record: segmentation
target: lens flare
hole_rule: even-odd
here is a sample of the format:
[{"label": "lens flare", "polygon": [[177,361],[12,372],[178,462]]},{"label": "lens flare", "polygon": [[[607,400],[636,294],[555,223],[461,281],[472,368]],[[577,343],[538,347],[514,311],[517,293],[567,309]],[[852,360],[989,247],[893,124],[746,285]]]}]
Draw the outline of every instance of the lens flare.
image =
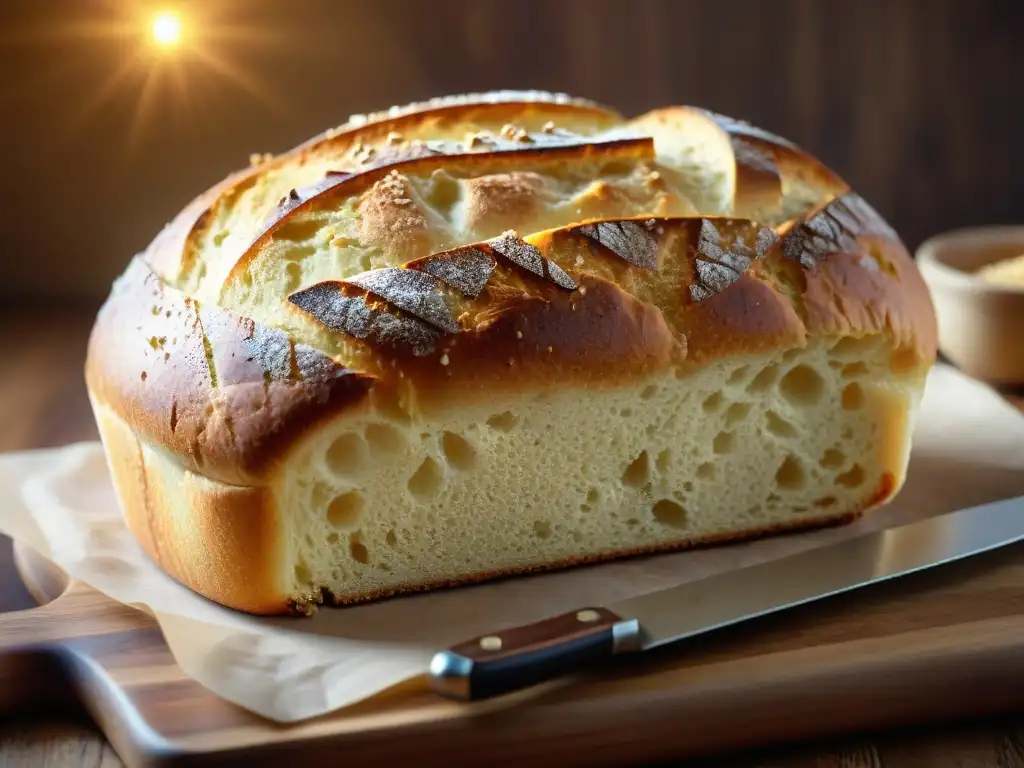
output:
[{"label": "lens flare", "polygon": [[292,39],[280,26],[252,13],[253,0],[94,0],[45,25],[26,23],[0,29],[0,52],[10,38],[22,45],[50,46],[64,55],[49,56],[49,65],[22,77],[0,81],[0,101],[13,100],[53,84],[60,79],[77,77],[80,69],[88,72],[93,81],[86,87],[78,88],[66,105],[66,118],[55,143],[71,146],[101,112],[119,108],[129,99],[132,103],[129,115],[122,119],[125,168],[136,152],[147,149],[142,140],[173,131],[206,131],[217,124],[229,90],[238,92],[261,104],[267,116],[289,121],[294,114],[286,95],[273,90],[252,62],[268,61],[269,56],[314,55],[315,50],[293,50]]},{"label": "lens flare", "polygon": [[151,25],[151,33],[154,44],[161,48],[172,48],[177,46],[181,39],[181,20],[177,15],[167,12],[156,14]]}]

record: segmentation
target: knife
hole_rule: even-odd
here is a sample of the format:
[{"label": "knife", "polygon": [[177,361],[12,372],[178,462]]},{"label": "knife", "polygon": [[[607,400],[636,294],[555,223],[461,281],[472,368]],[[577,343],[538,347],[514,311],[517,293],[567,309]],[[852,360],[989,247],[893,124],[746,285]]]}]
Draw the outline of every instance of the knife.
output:
[{"label": "knife", "polygon": [[433,655],[429,675],[432,688],[443,696],[460,700],[485,699],[519,690],[584,669],[612,656],[646,650],[779,611],[958,560],[1024,540],[1024,496],[929,518],[923,521],[868,534],[767,562],[742,568],[602,606],[588,606],[529,625],[483,635]]}]

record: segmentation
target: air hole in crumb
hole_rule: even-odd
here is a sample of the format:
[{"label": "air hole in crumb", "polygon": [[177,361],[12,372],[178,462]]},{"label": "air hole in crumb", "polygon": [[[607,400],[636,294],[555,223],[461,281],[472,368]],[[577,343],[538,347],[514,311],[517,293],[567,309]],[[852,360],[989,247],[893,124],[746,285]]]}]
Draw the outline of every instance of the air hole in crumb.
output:
[{"label": "air hole in crumb", "polygon": [[326,456],[326,463],[331,472],[342,475],[349,474],[357,471],[365,462],[367,458],[367,445],[362,436],[352,433],[346,433],[336,439],[329,449]]},{"label": "air hole in crumb", "polygon": [[436,461],[428,456],[408,481],[408,489],[415,496],[419,498],[427,498],[435,494],[440,490],[443,479],[442,471]]},{"label": "air hole in crumb", "polygon": [[727,454],[733,451],[735,441],[735,433],[724,431],[718,433],[713,440],[713,449],[716,454]]},{"label": "air hole in crumb", "polygon": [[664,473],[668,470],[671,460],[671,449],[665,449],[660,451],[656,460],[656,467],[660,473]]},{"label": "air hole in crumb", "polygon": [[369,552],[362,540],[362,536],[358,531],[349,536],[349,549],[352,559],[361,564],[367,564],[369,561]]},{"label": "air hole in crumb", "polygon": [[734,370],[727,379],[727,385],[734,386],[743,382],[748,374],[748,366],[741,366]]},{"label": "air hole in crumb", "polygon": [[859,464],[855,464],[850,470],[837,476],[836,481],[837,484],[848,488],[856,488],[862,485],[866,479],[864,470]]},{"label": "air hole in crumb", "polygon": [[867,374],[868,370],[867,366],[861,362],[854,363],[850,363],[842,366],[842,376],[846,378],[850,378]]},{"label": "air hole in crumb", "polygon": [[775,412],[770,410],[766,414],[767,427],[769,431],[777,436],[785,438],[791,438],[796,437],[798,433],[795,427]]},{"label": "air hole in crumb", "polygon": [[395,531],[392,529],[388,530],[385,536],[385,542],[388,546],[392,547],[396,547],[398,544],[398,540]]},{"label": "air hole in crumb", "polygon": [[285,268],[287,284],[286,292],[290,293],[296,290],[299,286],[301,282],[301,267],[299,263],[292,261],[287,264]]},{"label": "air hole in crumb", "polygon": [[400,452],[405,446],[405,438],[398,429],[388,424],[369,424],[363,433],[372,453],[380,453],[387,454]]},{"label": "air hole in crumb", "polygon": [[639,488],[643,486],[649,479],[651,475],[649,457],[646,450],[640,453],[634,461],[630,463],[624,471],[622,477],[622,484],[630,487]]},{"label": "air hole in crumb", "polygon": [[579,505],[582,512],[590,512],[595,504],[599,501],[600,497],[599,491],[595,488],[592,488],[588,490],[585,501]]},{"label": "air hole in crumb", "polygon": [[669,499],[662,499],[655,503],[652,509],[653,515],[656,521],[663,525],[678,529],[685,528],[687,524],[687,512],[683,507],[674,501]]},{"label": "air hole in crumb", "polygon": [[401,424],[406,425],[411,423],[411,417],[403,406],[399,396],[394,391],[383,389],[373,389],[371,399],[374,412],[390,421]]},{"label": "air hole in crumb", "polygon": [[473,468],[476,462],[476,451],[461,435],[445,431],[442,437],[442,447],[447,463],[458,470],[469,470]]},{"label": "air hole in crumb", "polygon": [[708,461],[698,466],[696,473],[697,477],[703,480],[714,480],[716,473],[716,469],[714,465]]},{"label": "air hole in crumb", "polygon": [[336,533],[333,532],[328,535],[326,540],[328,544],[332,546],[338,543],[339,537],[340,536]]},{"label": "air hole in crumb", "polygon": [[776,483],[779,487],[793,490],[797,490],[803,487],[806,482],[806,477],[802,466],[798,459],[792,456],[787,456],[778,470],[775,476]]},{"label": "air hole in crumb", "polygon": [[853,383],[846,386],[842,392],[842,407],[846,410],[856,410],[862,408],[865,402],[865,398],[863,390],[858,383]]},{"label": "air hole in crumb", "polygon": [[550,537],[551,533],[551,527],[549,523],[544,521],[534,521],[533,526],[534,533],[537,538],[546,539]]},{"label": "air hole in crumb", "polygon": [[693,491],[695,486],[692,481],[685,481],[683,484],[684,491],[688,493]]},{"label": "air hole in crumb", "polygon": [[514,414],[510,411],[506,411],[501,413],[493,415],[487,419],[487,425],[494,429],[505,432],[510,431],[518,425],[519,421],[519,417]]},{"label": "air hole in crumb", "polygon": [[791,348],[783,354],[781,359],[783,363],[789,363],[793,361],[801,354],[803,350],[799,348]]},{"label": "air hole in crumb", "polygon": [[294,576],[296,581],[301,584],[309,584],[311,581],[311,573],[308,567],[305,563],[297,563],[294,568]]},{"label": "air hole in crumb", "polygon": [[657,395],[659,390],[658,386],[653,384],[645,387],[642,391],[640,396],[642,400],[649,400],[653,398]]},{"label": "air hole in crumb", "polygon": [[630,418],[633,414],[633,410],[630,408],[623,408],[619,415],[623,418]]},{"label": "air hole in crumb", "polygon": [[727,426],[732,426],[744,420],[750,412],[751,406],[749,403],[738,402],[732,404],[727,410],[725,414],[725,421]]},{"label": "air hole in crumb", "polygon": [[912,349],[906,348],[899,349],[891,356],[889,365],[890,371],[896,374],[902,374],[907,373],[915,369],[917,365],[917,355]]},{"label": "air hole in crumb", "polygon": [[843,466],[846,461],[846,456],[841,450],[834,448],[829,448],[825,452],[820,460],[821,467],[832,469],[837,469]]},{"label": "air hole in crumb", "polygon": [[814,501],[814,506],[818,508],[828,508],[833,506],[839,502],[835,497],[831,496],[827,496],[822,498],[821,498]]},{"label": "air hole in crumb", "polygon": [[784,398],[796,406],[809,406],[818,403],[821,399],[825,390],[825,382],[819,373],[813,368],[807,365],[798,365],[787,372],[780,382],[780,390]]},{"label": "air hole in crumb", "polygon": [[629,518],[626,522],[627,527],[632,528],[636,527],[640,524],[638,519],[634,518]]},{"label": "air hole in crumb", "polygon": [[325,508],[329,504],[333,494],[333,488],[325,483],[318,482],[314,485],[310,495],[310,505],[315,509]]},{"label": "air hole in crumb", "polygon": [[778,376],[778,364],[770,364],[760,371],[750,382],[745,389],[751,393],[757,393],[766,391],[774,385]]},{"label": "air hole in crumb", "polygon": [[846,337],[837,342],[830,351],[831,356],[841,359],[857,361],[870,357],[874,347],[878,344],[878,336],[866,336],[864,337]]},{"label": "air hole in crumb", "polygon": [[327,508],[327,519],[333,525],[339,527],[352,527],[356,525],[361,517],[365,502],[363,496],[357,491],[350,491],[334,497]]},{"label": "air hole in crumb", "polygon": [[709,413],[717,410],[721,406],[724,401],[724,395],[720,392],[715,392],[705,399],[702,405],[704,411]]},{"label": "air hole in crumb", "polygon": [[771,493],[766,497],[766,502],[770,504],[776,503],[781,501],[781,497],[775,493]]}]

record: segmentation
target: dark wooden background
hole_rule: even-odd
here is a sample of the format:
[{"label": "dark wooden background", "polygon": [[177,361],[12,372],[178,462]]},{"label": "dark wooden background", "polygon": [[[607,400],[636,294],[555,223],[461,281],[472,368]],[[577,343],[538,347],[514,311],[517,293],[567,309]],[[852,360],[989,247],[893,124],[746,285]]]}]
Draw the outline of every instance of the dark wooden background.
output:
[{"label": "dark wooden background", "polygon": [[695,103],[750,120],[788,136],[832,164],[892,221],[912,247],[935,231],[967,224],[1024,222],[1024,2],[1017,0],[248,0],[182,0],[186,41],[200,36],[206,59],[183,50],[176,80],[160,69],[148,93],[141,87],[153,63],[127,68],[113,87],[112,75],[130,59],[150,8],[146,0],[1,0],[0,10],[0,237],[0,294],[102,296],[123,265],[191,195],[247,161],[250,151],[281,151],[355,113],[445,93],[503,87],[561,90],[597,99],[630,114],[666,103]]}]

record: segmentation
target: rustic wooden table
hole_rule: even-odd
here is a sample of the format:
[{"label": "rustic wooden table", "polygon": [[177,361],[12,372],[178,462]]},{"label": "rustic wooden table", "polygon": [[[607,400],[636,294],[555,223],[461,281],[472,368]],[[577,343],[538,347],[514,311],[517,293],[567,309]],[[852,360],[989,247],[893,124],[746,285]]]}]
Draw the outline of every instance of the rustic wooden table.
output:
[{"label": "rustic wooden table", "polygon": [[[0,452],[52,446],[97,438],[82,381],[85,342],[95,308],[91,307],[65,308],[0,306]],[[1024,713],[1015,718],[861,736],[834,743],[798,745],[765,753],[729,756],[699,763],[706,766],[838,767],[853,768],[884,766],[973,767],[1024,767]],[[102,736],[83,717],[73,715],[9,713],[0,717],[0,768],[110,767],[123,765]],[[33,604],[13,569],[10,541],[0,540],[0,611],[18,610]],[[1024,410],[1024,392],[1007,396]]]}]

